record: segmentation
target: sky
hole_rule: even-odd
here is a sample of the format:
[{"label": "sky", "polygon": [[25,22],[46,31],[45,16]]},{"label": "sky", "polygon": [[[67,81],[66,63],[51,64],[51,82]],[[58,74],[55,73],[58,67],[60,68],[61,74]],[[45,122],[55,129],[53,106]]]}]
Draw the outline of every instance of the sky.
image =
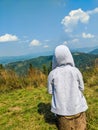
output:
[{"label": "sky", "polygon": [[54,48],[58,45],[62,44],[66,45],[71,49],[90,47],[98,47],[98,0],[0,0],[0,56],[16,56],[40,53],[46,53],[44,54],[53,52]]}]

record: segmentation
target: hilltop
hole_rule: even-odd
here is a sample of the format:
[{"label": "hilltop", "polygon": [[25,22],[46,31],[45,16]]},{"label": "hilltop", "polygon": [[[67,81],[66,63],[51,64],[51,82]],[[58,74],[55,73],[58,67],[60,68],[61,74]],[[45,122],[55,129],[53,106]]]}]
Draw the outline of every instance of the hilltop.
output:
[{"label": "hilltop", "polygon": [[[55,122],[55,116],[50,111],[50,107],[51,97],[47,92],[47,91],[46,87],[32,88],[34,87],[29,87],[25,89],[21,89],[7,93],[1,94],[0,99],[0,129],[3,130],[43,130],[57,130],[57,128]],[[86,85],[85,90],[85,96],[86,96],[89,107],[88,111],[86,112],[87,116],[87,122],[88,130],[98,130],[98,108],[97,110],[98,104],[98,85],[97,87],[89,88]]]}]

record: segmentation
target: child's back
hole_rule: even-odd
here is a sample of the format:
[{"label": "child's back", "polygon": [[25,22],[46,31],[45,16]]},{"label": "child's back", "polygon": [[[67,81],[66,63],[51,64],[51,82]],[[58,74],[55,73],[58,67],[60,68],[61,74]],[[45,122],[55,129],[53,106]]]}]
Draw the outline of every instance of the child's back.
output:
[{"label": "child's back", "polygon": [[82,112],[86,111],[88,107],[85,99],[82,93],[82,92],[84,89],[84,85],[83,81],[82,76],[79,70],[75,67],[73,58],[69,50],[66,46],[62,45],[60,46],[59,46],[55,49],[55,53],[53,59],[52,66],[53,64],[53,69],[50,73],[48,77],[48,91],[51,95],[52,93],[52,102],[51,111],[56,114],[62,116],[70,116],[75,115]]}]

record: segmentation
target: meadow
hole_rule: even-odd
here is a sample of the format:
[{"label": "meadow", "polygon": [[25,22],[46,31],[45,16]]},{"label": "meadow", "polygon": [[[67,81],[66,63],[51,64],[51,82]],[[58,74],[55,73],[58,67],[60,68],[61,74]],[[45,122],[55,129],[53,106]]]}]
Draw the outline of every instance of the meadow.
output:
[{"label": "meadow", "polygon": [[16,90],[5,94],[1,94],[0,99],[0,129],[3,130],[38,130],[52,130],[56,129],[55,123],[55,119],[54,115],[50,112],[50,95],[48,95],[45,87],[38,88],[34,88],[28,87],[30,88]]},{"label": "meadow", "polygon": [[[47,76],[43,73],[35,69],[31,68],[30,69],[28,75],[23,77],[19,77],[12,71],[7,71],[3,68],[0,72],[0,130],[49,130],[57,130],[56,121],[55,115],[50,112],[51,94],[50,96],[47,92]],[[86,113],[87,117],[87,130],[98,130],[98,68],[93,68],[95,69],[90,69],[84,72],[83,74],[85,85],[85,89],[84,94],[87,100],[87,101],[89,108]]]},{"label": "meadow", "polygon": [[[25,89],[20,89],[6,93],[1,94],[0,97],[0,130],[40,130],[57,130],[55,119],[55,117],[50,111],[50,106],[51,96],[47,93],[47,89],[46,87],[42,87],[38,88],[29,87]],[[85,87],[85,96],[86,96],[89,107],[89,108],[86,114],[87,114],[87,122],[88,130],[98,130],[98,88],[97,86],[93,88],[91,88]]]}]

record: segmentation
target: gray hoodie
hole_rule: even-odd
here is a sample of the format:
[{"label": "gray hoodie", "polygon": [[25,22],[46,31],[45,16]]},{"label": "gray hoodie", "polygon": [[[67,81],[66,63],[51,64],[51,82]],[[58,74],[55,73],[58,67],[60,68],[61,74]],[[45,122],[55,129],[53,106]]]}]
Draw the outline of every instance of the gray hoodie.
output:
[{"label": "gray hoodie", "polygon": [[73,58],[68,48],[64,45],[59,45],[61,46],[57,46],[54,53],[52,64],[52,69],[53,69],[50,73],[48,77],[48,90],[49,94],[52,94],[52,98],[51,109],[52,112],[59,115],[63,115],[68,116],[78,114],[78,113],[86,111],[88,107],[85,99],[82,93],[82,92],[84,89],[84,85],[82,75],[78,69],[75,66]]}]

